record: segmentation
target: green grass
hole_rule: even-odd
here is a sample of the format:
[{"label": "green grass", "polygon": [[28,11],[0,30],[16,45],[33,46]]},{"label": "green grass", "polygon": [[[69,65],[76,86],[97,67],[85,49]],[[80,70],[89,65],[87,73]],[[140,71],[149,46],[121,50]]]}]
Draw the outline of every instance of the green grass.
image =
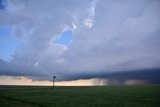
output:
[{"label": "green grass", "polygon": [[160,86],[158,85],[137,85],[133,86],[109,86],[79,87],[57,87],[53,90],[52,91],[51,87],[25,86],[0,86],[0,107],[52,107],[160,107]]}]

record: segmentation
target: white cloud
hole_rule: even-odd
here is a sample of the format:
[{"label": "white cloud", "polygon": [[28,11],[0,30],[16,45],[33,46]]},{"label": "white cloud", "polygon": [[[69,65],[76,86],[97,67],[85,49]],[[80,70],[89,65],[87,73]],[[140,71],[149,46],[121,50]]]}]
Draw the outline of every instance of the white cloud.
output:
[{"label": "white cloud", "polygon": [[39,66],[39,62],[37,62],[32,66],[36,67]]},{"label": "white cloud", "polygon": [[85,25],[90,28],[93,26],[93,20],[89,19],[88,18],[85,22]]},{"label": "white cloud", "polygon": [[95,11],[96,5],[97,0],[93,0],[93,1],[90,5],[88,11],[88,17],[84,22],[85,25],[89,28],[91,28],[93,26],[94,22]]},{"label": "white cloud", "polygon": [[74,23],[73,25],[73,29],[74,31],[77,27]]}]

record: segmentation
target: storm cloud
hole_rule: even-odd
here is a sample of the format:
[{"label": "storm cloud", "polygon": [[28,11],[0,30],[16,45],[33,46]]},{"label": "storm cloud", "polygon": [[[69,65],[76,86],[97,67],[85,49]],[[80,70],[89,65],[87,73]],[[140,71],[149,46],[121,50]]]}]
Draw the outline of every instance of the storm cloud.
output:
[{"label": "storm cloud", "polygon": [[[145,70],[149,69],[160,68],[160,1],[156,0],[105,0],[82,0],[78,1],[74,0],[2,0],[3,7],[0,11],[0,27],[8,26],[11,28],[11,32],[14,37],[19,39],[20,43],[9,61],[2,59],[0,61],[0,75],[17,76],[28,76],[34,80],[48,80],[52,75],[56,75],[58,80],[69,80],[87,78],[93,78],[104,77],[101,75],[108,75],[108,73],[121,73],[125,75],[123,72],[128,72],[137,73],[138,70]],[[58,38],[59,39],[65,31],[70,31],[72,34],[72,41],[67,45],[53,42]],[[158,76],[160,76],[158,69]],[[132,80],[132,77],[128,78]]]}]

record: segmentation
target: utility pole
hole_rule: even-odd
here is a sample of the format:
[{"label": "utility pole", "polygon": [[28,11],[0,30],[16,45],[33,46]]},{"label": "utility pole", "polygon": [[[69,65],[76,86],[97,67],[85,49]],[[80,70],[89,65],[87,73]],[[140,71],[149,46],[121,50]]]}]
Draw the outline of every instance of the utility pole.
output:
[{"label": "utility pole", "polygon": [[55,87],[55,84],[54,84],[56,77],[57,76],[53,76],[53,84],[52,89],[56,88]]}]

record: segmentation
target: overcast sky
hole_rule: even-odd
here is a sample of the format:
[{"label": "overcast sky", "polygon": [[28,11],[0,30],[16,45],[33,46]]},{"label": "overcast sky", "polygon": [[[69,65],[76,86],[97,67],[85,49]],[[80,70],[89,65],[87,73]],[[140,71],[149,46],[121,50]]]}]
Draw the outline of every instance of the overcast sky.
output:
[{"label": "overcast sky", "polygon": [[[89,75],[98,74],[127,71],[129,72],[138,70],[160,68],[160,0],[0,0],[0,75],[13,76],[27,76],[35,80],[48,80],[52,75],[56,75],[57,80],[65,80],[80,79],[85,74]],[[96,75],[93,76],[97,79]]]}]

